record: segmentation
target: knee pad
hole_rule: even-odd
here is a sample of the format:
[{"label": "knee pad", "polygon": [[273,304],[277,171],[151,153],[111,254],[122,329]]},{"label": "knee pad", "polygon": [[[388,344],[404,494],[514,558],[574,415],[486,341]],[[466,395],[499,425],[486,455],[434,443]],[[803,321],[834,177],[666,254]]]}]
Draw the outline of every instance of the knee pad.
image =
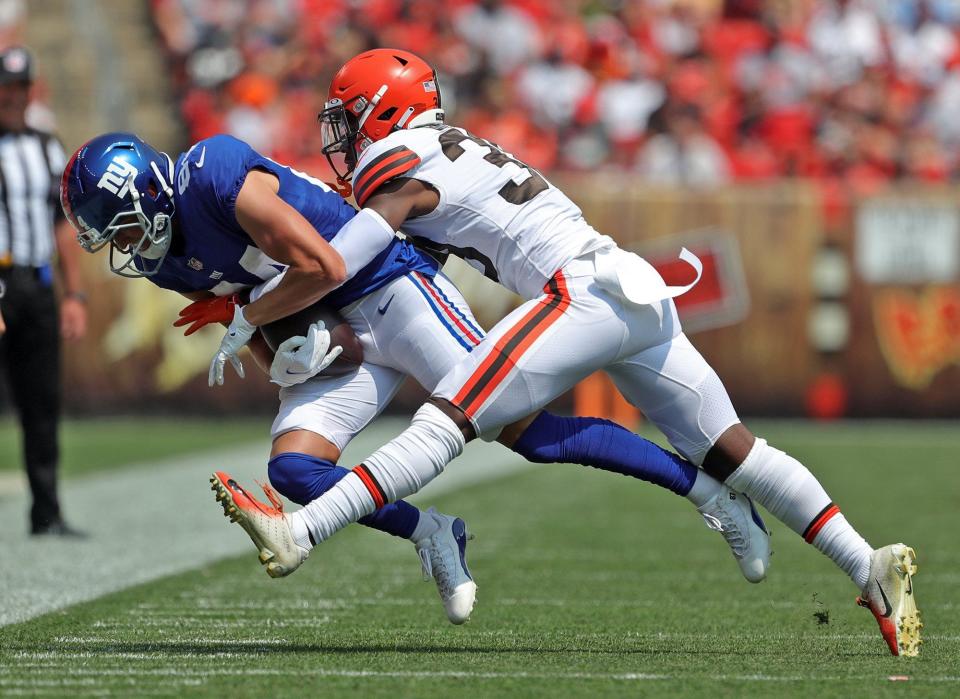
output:
[{"label": "knee pad", "polygon": [[350,471],[330,461],[305,454],[289,452],[277,455],[268,461],[268,478],[275,489],[288,499],[300,505],[305,505],[321,495]]}]

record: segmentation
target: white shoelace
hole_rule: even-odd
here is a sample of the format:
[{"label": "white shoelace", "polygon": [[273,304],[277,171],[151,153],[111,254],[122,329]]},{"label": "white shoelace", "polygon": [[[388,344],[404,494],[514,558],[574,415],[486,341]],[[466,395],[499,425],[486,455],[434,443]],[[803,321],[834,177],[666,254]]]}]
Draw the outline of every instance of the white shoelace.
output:
[{"label": "white shoelace", "polygon": [[437,551],[431,536],[428,546],[418,548],[418,554],[421,561],[424,580],[435,579],[442,595],[446,598],[452,595],[453,591],[451,582],[444,557]]},{"label": "white shoelace", "polygon": [[739,559],[745,555],[746,549],[746,541],[743,535],[730,516],[721,506],[717,511],[720,517],[705,513],[701,514],[708,528],[721,533],[727,542],[735,556]]}]

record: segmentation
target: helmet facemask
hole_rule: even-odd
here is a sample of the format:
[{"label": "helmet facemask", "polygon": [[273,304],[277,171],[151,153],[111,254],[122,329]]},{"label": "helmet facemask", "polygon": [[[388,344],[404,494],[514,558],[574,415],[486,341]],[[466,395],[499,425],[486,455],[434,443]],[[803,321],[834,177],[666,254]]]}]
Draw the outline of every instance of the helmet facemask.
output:
[{"label": "helmet facemask", "polygon": [[[160,191],[147,191],[147,195],[156,198],[161,193],[167,196],[171,205],[171,213],[156,212],[151,220],[143,210],[142,203],[143,196],[135,186],[134,175],[130,175],[125,185],[132,201],[131,206],[115,214],[103,231],[87,225],[80,212],[76,217],[79,226],[77,234],[78,243],[88,252],[96,252],[110,244],[109,262],[111,271],[121,276],[129,278],[149,277],[157,273],[170,247],[173,230],[172,222],[173,190],[156,163],[150,162]],[[134,229],[142,233],[136,243],[122,243],[116,239],[119,234]],[[172,182],[173,164],[167,155],[168,177]]]},{"label": "helmet facemask", "polygon": [[[363,126],[373,113],[389,87],[384,83],[369,101],[362,94],[345,102],[337,97],[326,102],[323,110],[318,116],[321,128],[323,146],[322,150],[341,185],[347,183],[359,159],[359,154],[374,141],[362,132]],[[346,169],[342,174],[334,163],[331,157],[334,153],[344,153]]]}]

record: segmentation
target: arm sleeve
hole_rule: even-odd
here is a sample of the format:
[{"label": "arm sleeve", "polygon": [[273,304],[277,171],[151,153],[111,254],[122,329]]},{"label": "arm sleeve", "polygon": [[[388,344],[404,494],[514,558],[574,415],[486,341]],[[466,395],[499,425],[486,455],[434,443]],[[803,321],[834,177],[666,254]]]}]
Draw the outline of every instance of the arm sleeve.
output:
[{"label": "arm sleeve", "polygon": [[396,235],[385,219],[372,209],[363,209],[340,229],[330,242],[344,260],[346,268],[347,281],[371,262],[392,243]]}]

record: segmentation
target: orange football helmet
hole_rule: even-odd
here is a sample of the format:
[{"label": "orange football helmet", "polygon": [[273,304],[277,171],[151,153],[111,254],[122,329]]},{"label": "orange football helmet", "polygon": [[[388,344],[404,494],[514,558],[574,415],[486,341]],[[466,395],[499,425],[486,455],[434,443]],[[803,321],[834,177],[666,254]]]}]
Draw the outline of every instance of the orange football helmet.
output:
[{"label": "orange football helmet", "polygon": [[[341,183],[347,182],[363,149],[399,129],[444,121],[444,115],[435,70],[421,58],[407,51],[391,49],[375,49],[360,54],[346,62],[332,79],[324,109],[318,116],[323,136],[323,152]],[[347,170],[341,175],[331,157],[335,153],[345,153]]]}]

